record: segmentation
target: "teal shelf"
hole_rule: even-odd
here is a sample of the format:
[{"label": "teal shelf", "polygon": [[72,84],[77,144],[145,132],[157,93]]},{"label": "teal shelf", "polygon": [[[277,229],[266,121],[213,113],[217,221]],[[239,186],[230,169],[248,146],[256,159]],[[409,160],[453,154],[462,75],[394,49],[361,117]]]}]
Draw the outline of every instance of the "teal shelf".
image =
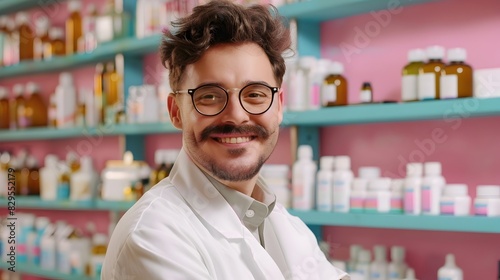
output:
[{"label": "teal shelf", "polygon": [[351,105],[339,107],[330,107],[312,111],[298,112],[287,112],[284,117],[282,124],[284,126],[320,126],[341,125],[365,123],[396,122],[407,121],[429,120],[433,119],[438,120],[451,120],[457,118],[465,118],[487,116],[496,116],[500,115],[500,98],[489,98],[485,99],[469,98],[461,98],[463,99],[423,101],[404,103],[370,104]]},{"label": "teal shelf", "polygon": [[488,233],[500,233],[500,217],[464,216],[438,216],[391,214],[340,213],[326,212],[289,210],[290,213],[300,218],[307,224],[311,225],[334,226],[348,226],[357,227],[380,228],[396,229],[419,230],[446,231]]},{"label": "teal shelf", "polygon": [[[16,210],[21,209],[50,209],[73,210],[94,210],[95,208],[93,201],[53,201],[41,200],[40,197],[16,196],[15,202]],[[6,208],[8,204],[7,198],[2,198],[0,201],[0,206]]]},{"label": "teal shelf", "polygon": [[113,60],[116,54],[121,53],[125,55],[142,55],[153,52],[158,49],[161,41],[161,35],[155,35],[140,39],[134,37],[126,38],[104,43],[100,45],[93,51],[89,53],[83,53],[70,56],[59,57],[55,57],[49,60],[43,61],[27,61],[14,65],[0,68],[0,79],[16,76],[30,75],[34,74],[61,71],[109,60]]},{"label": "teal shelf", "polygon": [[113,201],[97,200],[96,203],[96,209],[112,211],[125,211],[129,209],[136,202],[134,201]]},{"label": "teal shelf", "polygon": [[58,5],[60,1],[61,2],[66,0],[50,1],[44,1],[24,0],[1,0],[0,3],[0,15],[6,15],[14,13],[22,10],[26,10],[32,8],[38,8],[42,6],[53,5]]},{"label": "teal shelf", "polygon": [[[38,276],[50,279],[74,280],[97,280],[101,277],[90,277],[66,274],[54,271],[45,270],[36,265],[28,264],[16,263],[15,267],[15,271],[20,274],[26,274]],[[6,262],[0,262],[0,270],[6,270],[10,267]]]},{"label": "teal shelf", "polygon": [[[401,8],[406,6],[437,0],[403,0],[399,1],[385,0],[334,0],[310,0],[284,5],[278,8],[280,14],[285,17],[314,22],[319,22],[341,18],[359,14],[367,13],[372,11],[385,10],[391,11],[392,10],[402,12]],[[393,16],[399,13],[394,12]]]},{"label": "teal shelf", "polygon": [[170,123],[147,123],[145,124],[126,124],[112,125],[93,128],[67,128],[63,129],[51,128],[33,128],[18,130],[0,130],[0,142],[18,141],[37,140],[73,138],[103,136],[126,135],[139,135],[152,134],[173,133],[177,133],[181,132]]}]

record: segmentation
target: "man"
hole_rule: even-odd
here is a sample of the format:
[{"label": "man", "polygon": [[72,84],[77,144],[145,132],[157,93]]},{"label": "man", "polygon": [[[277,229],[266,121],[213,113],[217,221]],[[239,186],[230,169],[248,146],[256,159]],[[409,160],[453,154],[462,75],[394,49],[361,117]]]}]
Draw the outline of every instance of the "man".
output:
[{"label": "man", "polygon": [[290,46],[290,34],[275,11],[262,6],[243,7],[227,1],[213,1],[194,9],[191,15],[178,21],[174,33],[166,32],[161,48],[162,59],[170,71],[170,83],[174,92],[167,98],[172,125],[182,130],[183,147],[169,176],[145,194],[120,220],[111,238],[102,272],[102,279],[194,279],[242,280],[247,279],[348,279],[345,273],[333,267],[319,249],[315,237],[303,222],[287,213],[283,206],[275,203],[276,199],[258,174],[261,167],[271,154],[276,144],[283,113],[283,94],[280,88],[285,69],[284,61],[281,55]]}]

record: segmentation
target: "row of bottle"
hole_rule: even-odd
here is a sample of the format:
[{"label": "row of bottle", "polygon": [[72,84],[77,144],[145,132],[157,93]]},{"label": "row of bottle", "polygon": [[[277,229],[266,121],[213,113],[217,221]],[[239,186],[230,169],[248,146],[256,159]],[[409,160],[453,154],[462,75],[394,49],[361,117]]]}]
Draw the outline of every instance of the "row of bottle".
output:
[{"label": "row of bottle", "polygon": [[441,46],[430,46],[425,51],[422,49],[413,49],[408,52],[408,64],[403,67],[402,74],[402,86],[401,97],[402,101],[411,101],[473,97],[473,70],[471,66],[466,63],[467,53],[465,49],[461,48],[452,48],[447,50],[447,63],[444,62],[445,49]]},{"label": "row of bottle", "polygon": [[[391,246],[390,251],[390,261],[387,260],[387,247],[383,245],[375,245],[373,248],[373,259],[371,250],[363,248],[361,245],[355,244],[350,246],[350,255],[347,261],[333,259],[331,262],[336,266],[343,269],[349,273],[352,280],[416,280],[417,273],[405,262],[405,248],[400,246]],[[447,254],[445,258],[445,264],[437,270],[437,280],[463,280],[463,270],[455,264],[455,258],[453,254]]]},{"label": "row of bottle", "polygon": [[96,277],[100,276],[101,269],[107,247],[108,239],[107,235],[95,231],[94,227],[90,224],[85,232],[72,226],[63,221],[51,222],[49,218],[26,213],[16,213],[18,223],[14,233],[12,233],[6,218],[1,218],[0,239],[0,251],[3,262],[8,263],[11,259],[12,252],[10,252],[11,245],[8,238],[13,235],[16,236],[16,244],[15,259],[14,263],[21,264],[28,264],[39,267],[45,270],[53,271],[57,271],[65,274],[72,275]]},{"label": "row of bottle", "polygon": [[[352,212],[402,213],[416,215],[422,214],[431,215],[469,215],[471,203],[467,185],[463,184],[447,184],[441,173],[441,166],[440,162],[412,163],[407,163],[407,176],[403,179],[393,179],[385,177],[380,177],[380,169],[376,167],[360,167],[356,179],[351,169],[350,156],[324,156],[320,158],[320,171],[312,158],[312,147],[302,144],[298,149],[298,160],[293,164],[291,181],[292,191],[292,209],[310,210],[315,208],[319,211]],[[474,201],[474,214],[480,216],[500,216],[500,186],[492,185],[479,185],[477,189],[477,195]]]},{"label": "row of bottle", "polygon": [[0,66],[8,66],[16,64],[22,61],[49,59],[55,56],[61,56],[92,51],[99,44],[129,35],[130,31],[129,23],[130,19],[123,11],[123,1],[107,0],[100,14],[94,4],[87,5],[86,14],[82,14],[82,4],[80,0],[70,0],[67,6],[69,13],[65,21],[65,27],[51,26],[49,18],[55,13],[59,12],[59,8],[49,9],[44,10],[45,13],[36,13],[37,17],[32,19],[27,12],[18,12],[15,17],[15,21],[8,16],[0,16]]}]

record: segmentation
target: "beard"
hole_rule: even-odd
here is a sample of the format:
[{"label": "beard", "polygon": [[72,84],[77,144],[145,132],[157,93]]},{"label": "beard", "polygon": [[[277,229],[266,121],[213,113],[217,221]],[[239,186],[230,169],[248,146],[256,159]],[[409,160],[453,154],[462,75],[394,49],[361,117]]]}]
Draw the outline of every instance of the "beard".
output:
[{"label": "beard", "polygon": [[[215,177],[221,180],[233,182],[246,181],[256,176],[259,172],[262,166],[270,156],[277,142],[277,138],[269,142],[269,140],[276,131],[271,132],[267,131],[264,127],[256,125],[251,125],[235,126],[227,125],[220,125],[208,126],[202,131],[198,140],[194,135],[190,135],[187,140],[190,145],[191,155],[195,162],[200,165]],[[240,164],[234,164],[229,166],[217,160],[218,155],[210,152],[202,152],[200,148],[203,142],[214,141],[210,136],[215,133],[220,134],[253,134],[256,140],[266,143],[265,152],[259,155],[255,162],[248,162],[248,160],[242,158]],[[230,157],[236,159],[248,152],[246,148],[236,148],[234,149],[229,149],[228,153]]]}]

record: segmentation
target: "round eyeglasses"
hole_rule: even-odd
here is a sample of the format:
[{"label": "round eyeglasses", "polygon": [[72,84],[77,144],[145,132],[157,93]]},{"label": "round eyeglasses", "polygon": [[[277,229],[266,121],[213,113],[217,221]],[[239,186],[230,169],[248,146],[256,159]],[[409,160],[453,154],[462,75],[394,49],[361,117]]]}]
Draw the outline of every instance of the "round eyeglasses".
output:
[{"label": "round eyeglasses", "polygon": [[[193,89],[175,91],[175,93],[187,93],[191,95],[193,105],[197,112],[205,116],[214,116],[220,114],[227,106],[229,98],[228,90],[238,90],[237,88],[233,89],[225,89],[219,85],[211,84],[206,84]],[[274,94],[279,91],[279,87],[272,87],[262,83],[252,83],[247,85],[239,90],[239,101],[243,109],[250,114],[255,115],[259,115],[265,113],[272,105]]]}]

